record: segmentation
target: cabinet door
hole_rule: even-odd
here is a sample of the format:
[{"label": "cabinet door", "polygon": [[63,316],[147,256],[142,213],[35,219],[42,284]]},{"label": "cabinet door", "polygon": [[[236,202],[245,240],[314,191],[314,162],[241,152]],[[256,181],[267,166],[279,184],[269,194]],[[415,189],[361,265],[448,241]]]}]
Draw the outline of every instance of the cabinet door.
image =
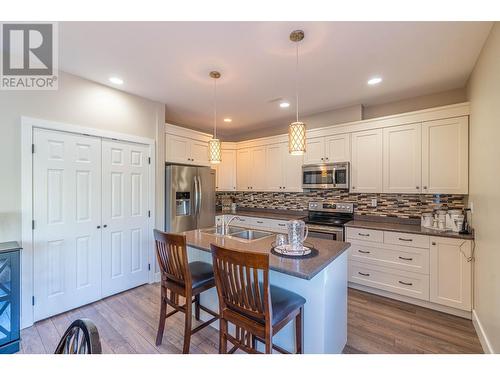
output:
[{"label": "cabinet door", "polygon": [[325,139],[325,146],[326,162],[349,162],[351,159],[351,141],[350,134],[339,134],[341,135],[330,136]]},{"label": "cabinet door", "polygon": [[421,124],[412,124],[386,128],[383,131],[383,142],[384,146],[383,157],[384,161],[383,165],[384,193],[421,193]]},{"label": "cabinet door", "polygon": [[251,163],[251,152],[249,148],[245,149],[237,150],[237,166],[236,170],[237,182],[237,191],[243,191],[250,190],[250,181],[249,177],[251,172],[250,170],[252,166]]},{"label": "cabinet door", "polygon": [[294,192],[302,192],[302,173],[303,155],[290,155],[289,152],[287,143],[283,143],[281,147],[282,156],[283,164],[283,183],[284,189],[281,191]]},{"label": "cabinet door", "polygon": [[217,183],[216,187],[217,191],[232,191],[236,190],[236,150],[222,150],[221,154],[222,160],[220,164],[216,165],[216,169]]},{"label": "cabinet door", "polygon": [[266,190],[273,191],[283,191],[285,186],[284,181],[284,163],[283,156],[282,148],[283,150],[282,144],[278,143],[277,144],[273,144],[266,147]]},{"label": "cabinet door", "polygon": [[436,303],[464,310],[470,311],[472,298],[472,262],[467,260],[471,255],[471,241],[439,237],[431,237],[430,262],[430,301]]},{"label": "cabinet door", "polygon": [[325,142],[324,138],[320,137],[321,138],[312,138],[306,140],[306,151],[304,155],[304,164],[313,164],[322,163],[326,162],[325,157]]},{"label": "cabinet door", "polygon": [[256,147],[251,149],[251,161],[252,159],[250,174],[251,190],[258,191],[262,191],[266,190],[266,175],[269,171],[266,171],[266,149],[263,145],[262,147]]},{"label": "cabinet door", "polygon": [[468,116],[425,122],[422,126],[422,184],[424,193],[468,194]]},{"label": "cabinet door", "polygon": [[196,165],[206,166],[210,166],[210,163],[208,159],[208,143],[203,141],[191,140],[191,147],[190,154],[191,162]]},{"label": "cabinet door", "polygon": [[382,129],[352,133],[352,139],[351,190],[353,192],[376,193],[382,192]]},{"label": "cabinet door", "polygon": [[187,138],[177,136],[169,134],[166,134],[166,160],[167,162],[188,164],[192,164],[191,157],[191,140]]}]

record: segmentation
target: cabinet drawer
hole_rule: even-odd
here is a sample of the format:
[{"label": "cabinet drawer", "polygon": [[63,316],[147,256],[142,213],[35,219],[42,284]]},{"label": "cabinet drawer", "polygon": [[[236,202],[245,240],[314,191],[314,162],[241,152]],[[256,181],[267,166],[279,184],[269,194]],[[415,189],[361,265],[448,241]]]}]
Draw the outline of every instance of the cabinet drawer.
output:
[{"label": "cabinet drawer", "polygon": [[349,281],[352,282],[383,290],[424,300],[429,300],[429,276],[416,273],[408,272],[370,265],[355,261],[351,261],[349,265]]},{"label": "cabinet drawer", "polygon": [[391,268],[399,270],[425,274],[429,274],[429,250],[425,249],[405,247],[392,245],[378,244],[372,244],[368,242],[363,242],[352,240],[349,255],[350,260],[370,264]]},{"label": "cabinet drawer", "polygon": [[384,232],[375,230],[367,229],[354,228],[348,227],[347,230],[347,238],[351,239],[367,241],[372,242],[377,242],[382,243],[383,241],[383,233]]},{"label": "cabinet drawer", "polygon": [[388,244],[392,244],[411,247],[415,247],[424,248],[428,249],[430,241],[429,236],[423,235],[412,234],[395,232],[391,232],[385,231],[384,234],[384,242]]}]

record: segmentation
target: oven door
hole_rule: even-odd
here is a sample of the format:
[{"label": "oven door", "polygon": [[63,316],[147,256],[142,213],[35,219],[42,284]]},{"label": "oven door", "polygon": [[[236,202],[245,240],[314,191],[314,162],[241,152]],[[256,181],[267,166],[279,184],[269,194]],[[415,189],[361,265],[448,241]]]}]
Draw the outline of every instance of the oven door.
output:
[{"label": "oven door", "polygon": [[312,224],[308,224],[308,237],[315,238],[319,238],[344,242],[344,232],[343,227],[325,226]]},{"label": "oven door", "polygon": [[302,167],[302,187],[305,189],[313,189],[311,188],[321,189],[334,188],[334,172],[333,165],[323,164],[325,165],[307,165]]}]

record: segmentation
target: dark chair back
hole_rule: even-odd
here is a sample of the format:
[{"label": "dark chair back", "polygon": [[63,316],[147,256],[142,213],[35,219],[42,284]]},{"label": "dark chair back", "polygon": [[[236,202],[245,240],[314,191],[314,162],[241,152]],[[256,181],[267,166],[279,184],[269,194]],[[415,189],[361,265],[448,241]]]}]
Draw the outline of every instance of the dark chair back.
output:
[{"label": "dark chair back", "polygon": [[271,306],[269,276],[269,255],[261,253],[245,253],[220,247],[212,244],[211,247],[212,252],[214,273],[219,300],[220,310],[221,316],[228,309],[236,313],[260,322],[267,325],[271,323],[271,317],[272,315]]},{"label": "dark chair back", "polygon": [[101,354],[102,350],[99,336],[97,328],[91,320],[87,319],[79,319],[74,321],[66,331],[60,341],[55,351],[55,354]]},{"label": "dark chair back", "polygon": [[186,286],[191,286],[192,283],[187,254],[186,239],[184,235],[166,233],[155,229],[154,231],[154,235],[156,246],[156,251],[158,263],[162,274],[162,281],[172,281],[178,284]]}]

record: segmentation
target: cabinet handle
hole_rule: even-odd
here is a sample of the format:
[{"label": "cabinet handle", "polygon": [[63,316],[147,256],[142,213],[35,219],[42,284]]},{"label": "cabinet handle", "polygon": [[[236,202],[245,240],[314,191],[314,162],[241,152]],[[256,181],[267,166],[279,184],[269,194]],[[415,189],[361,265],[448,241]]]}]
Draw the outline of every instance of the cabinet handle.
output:
[{"label": "cabinet handle", "polygon": [[353,191],[355,189],[357,188],[354,186],[352,186]]},{"label": "cabinet handle", "polygon": [[358,233],[359,236],[368,237],[370,236],[370,234]]},{"label": "cabinet handle", "polygon": [[322,162],[324,159],[325,158],[321,158]]},{"label": "cabinet handle", "polygon": [[370,275],[371,274],[367,273],[358,272],[359,275],[365,276],[369,277]]},{"label": "cabinet handle", "polygon": [[421,188],[418,186],[416,186],[416,189],[419,190]]},{"label": "cabinet handle", "polygon": [[265,222],[261,221],[257,221],[258,224],[263,224]]},{"label": "cabinet handle", "polygon": [[287,225],[286,224],[280,223],[278,225],[283,227]]},{"label": "cabinet handle", "polygon": [[398,240],[407,242],[411,242],[414,240],[412,239],[398,238]]},{"label": "cabinet handle", "polygon": [[436,242],[434,242],[430,243],[434,246],[436,245]]},{"label": "cabinet handle", "polygon": [[368,254],[371,252],[369,251],[358,250],[359,253]]},{"label": "cabinet handle", "polygon": [[414,283],[409,283],[401,281],[399,281],[400,284],[408,286],[412,286],[413,284]]},{"label": "cabinet handle", "polygon": [[411,261],[414,259],[412,258],[408,258],[399,256],[398,258],[402,260]]},{"label": "cabinet handle", "polygon": [[424,186],[423,189],[426,190],[427,190],[427,186]]}]

